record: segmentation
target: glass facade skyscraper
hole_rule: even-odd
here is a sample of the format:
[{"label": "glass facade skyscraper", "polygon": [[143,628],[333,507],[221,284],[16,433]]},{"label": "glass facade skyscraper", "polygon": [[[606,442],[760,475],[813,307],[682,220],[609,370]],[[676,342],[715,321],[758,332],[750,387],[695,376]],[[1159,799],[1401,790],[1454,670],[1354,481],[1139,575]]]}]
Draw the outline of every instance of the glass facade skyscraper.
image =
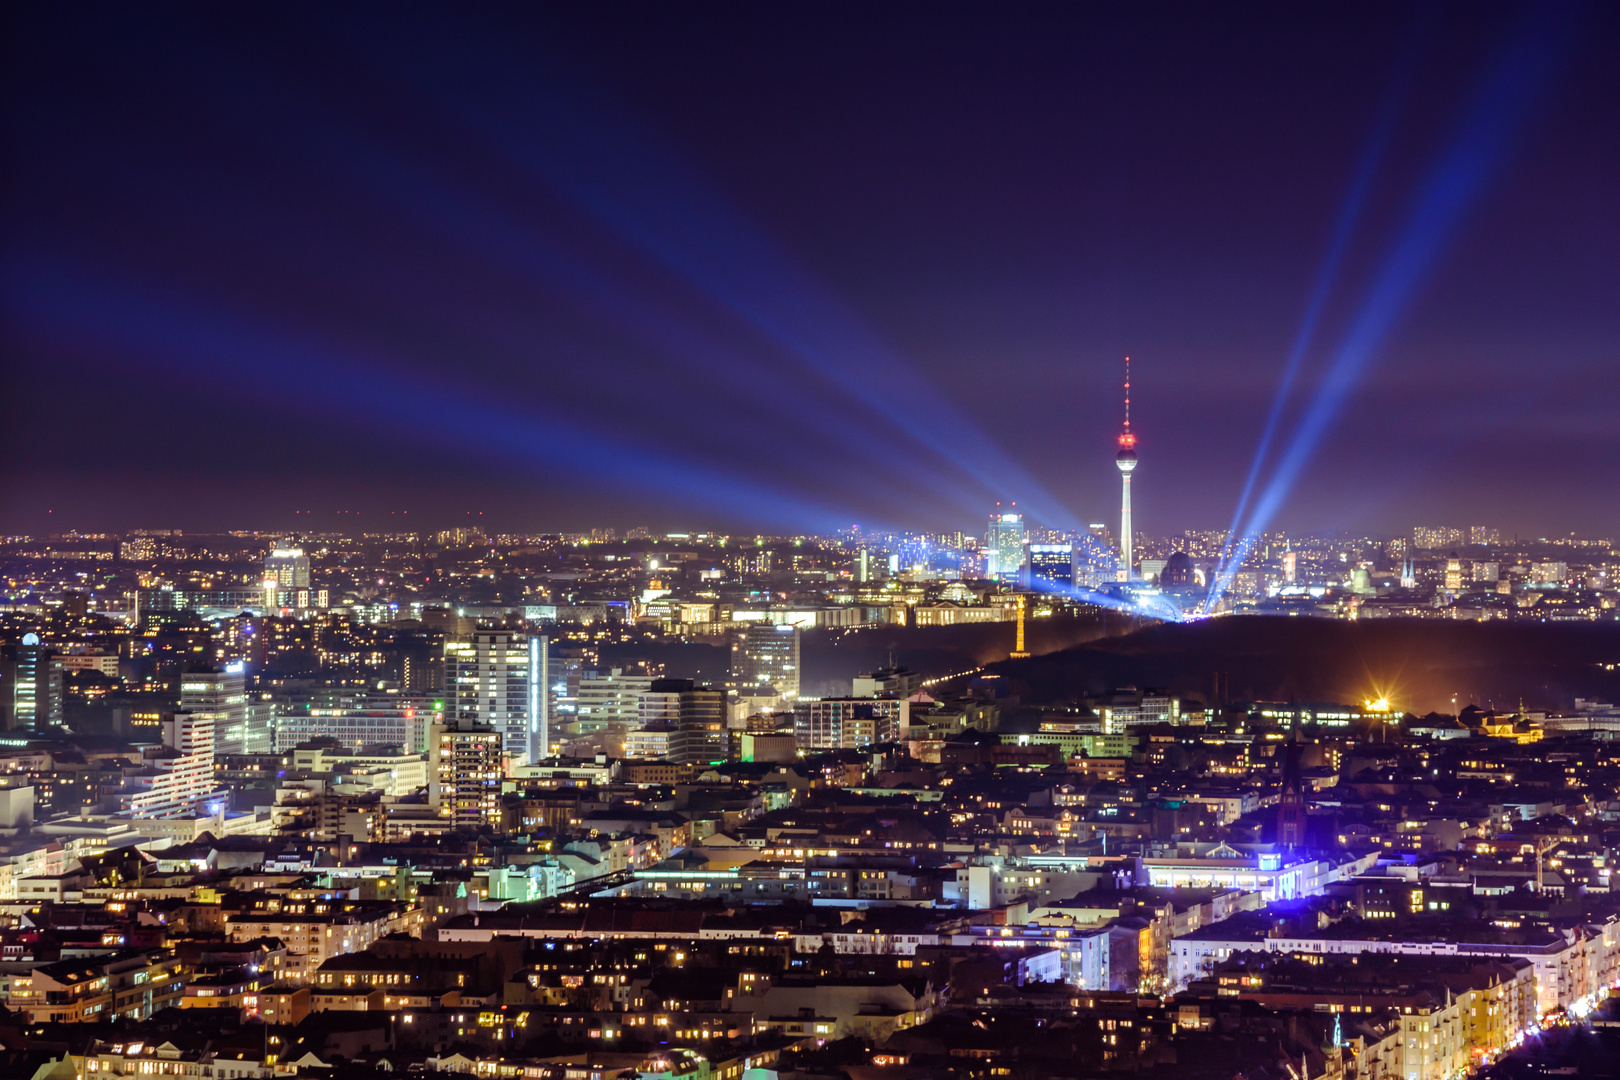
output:
[{"label": "glass facade skyscraper", "polygon": [[1071,544],[1036,544],[1029,547],[1029,576],[1032,584],[1036,581],[1043,581],[1069,588],[1076,584],[1076,567],[1075,546]]},{"label": "glass facade skyscraper", "polygon": [[987,561],[986,575],[992,580],[1015,583],[1022,582],[1027,555],[1027,533],[1022,513],[996,513],[990,517],[986,539]]},{"label": "glass facade skyscraper", "polygon": [[800,630],[795,626],[756,622],[743,624],[736,630],[732,639],[729,688],[740,693],[766,686],[773,687],[779,696],[790,698],[797,697],[800,689]]}]

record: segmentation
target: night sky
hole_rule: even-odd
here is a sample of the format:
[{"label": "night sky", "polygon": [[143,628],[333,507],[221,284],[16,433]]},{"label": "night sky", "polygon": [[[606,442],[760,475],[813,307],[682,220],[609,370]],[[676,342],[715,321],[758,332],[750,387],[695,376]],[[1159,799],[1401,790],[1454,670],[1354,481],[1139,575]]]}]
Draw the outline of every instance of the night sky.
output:
[{"label": "night sky", "polygon": [[0,530],[439,527],[475,520],[491,529],[916,527],[978,530],[996,498],[1060,527],[1115,518],[1122,357],[1132,355],[1137,527],[1156,534],[1229,525],[1292,353],[1300,360],[1269,459],[1288,462],[1263,523],[1299,532],[1401,534],[1414,524],[1491,525],[1526,536],[1620,534],[1620,7],[1320,4],[608,4],[548,6],[9,5],[5,17]]}]

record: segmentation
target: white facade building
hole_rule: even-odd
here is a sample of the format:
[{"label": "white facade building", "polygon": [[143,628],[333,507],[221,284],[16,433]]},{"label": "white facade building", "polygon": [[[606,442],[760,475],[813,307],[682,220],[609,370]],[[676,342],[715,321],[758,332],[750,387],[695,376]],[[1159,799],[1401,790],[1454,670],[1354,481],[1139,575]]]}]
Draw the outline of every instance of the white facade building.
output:
[{"label": "white facade building", "polygon": [[[251,724],[245,673],[238,669],[207,673],[189,673],[181,677],[180,709],[212,724],[212,753],[218,755],[273,752],[271,733],[267,724]],[[263,715],[254,709],[255,718]]]},{"label": "white facade building", "polygon": [[532,733],[535,744],[531,754],[531,679],[539,677],[527,635],[516,631],[480,629],[468,636],[445,641],[445,697],[444,722],[450,725],[469,724],[487,727],[501,734],[506,752],[524,757],[529,764],[538,759],[539,731]]}]

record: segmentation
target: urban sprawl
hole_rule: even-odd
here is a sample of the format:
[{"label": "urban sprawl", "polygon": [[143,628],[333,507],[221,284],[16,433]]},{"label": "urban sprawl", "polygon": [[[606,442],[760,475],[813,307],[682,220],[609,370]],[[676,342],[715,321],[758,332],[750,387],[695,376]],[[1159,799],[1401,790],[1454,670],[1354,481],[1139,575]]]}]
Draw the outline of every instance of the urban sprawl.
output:
[{"label": "urban sprawl", "polygon": [[1421,527],[1393,540],[1190,532],[1171,538],[1046,530],[998,508],[983,535],[864,533],[783,537],[600,531],[574,535],[139,532],[0,538],[0,1075],[55,1080],[127,1076],[237,1078],[457,1073],[547,1080],[1076,1077],[1123,1072],[1166,1080],[1456,1080],[1570,1024],[1620,1023],[1620,900],[1610,890],[1620,828],[1620,708],[1594,699],[1416,715],[1376,686],[1351,701],[1235,701],[1219,678],[1201,695],[1128,685],[1030,700],[995,662],[936,671],[903,655],[835,674],[806,672],[808,643],[980,624],[1016,662],[1043,621],[1091,621],[1118,635],[1160,619],[1261,616],[1613,622],[1620,614],[1620,558],[1610,541],[1505,536],[1494,528]]}]

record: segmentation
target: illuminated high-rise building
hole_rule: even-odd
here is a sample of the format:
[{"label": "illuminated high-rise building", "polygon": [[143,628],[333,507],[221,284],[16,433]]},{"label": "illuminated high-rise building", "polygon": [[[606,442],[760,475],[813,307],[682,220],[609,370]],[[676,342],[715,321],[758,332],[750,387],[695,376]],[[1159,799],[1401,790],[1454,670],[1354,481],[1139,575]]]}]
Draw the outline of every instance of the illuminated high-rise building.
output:
[{"label": "illuminated high-rise building", "polygon": [[1137,464],[1136,439],[1130,428],[1129,406],[1130,402],[1129,357],[1126,357],[1125,400],[1124,424],[1118,439],[1119,450],[1116,456],[1116,465],[1122,476],[1122,488],[1119,581],[1130,581],[1134,563],[1131,488],[1132,474]]},{"label": "illuminated high-rise building", "polygon": [[1016,583],[1021,582],[1027,555],[1027,533],[1022,513],[998,511],[990,516],[986,539],[987,562],[986,573],[989,579],[1005,582]]},{"label": "illuminated high-rise building", "polygon": [[1075,585],[1082,588],[1095,589],[1117,577],[1117,561],[1112,530],[1102,523],[1089,524],[1085,533],[1077,534],[1075,545]]},{"label": "illuminated high-rise building", "polygon": [[1035,582],[1047,582],[1067,589],[1077,584],[1077,562],[1075,545],[1070,543],[1060,544],[1031,544],[1029,550],[1029,574],[1032,587],[1040,588]]},{"label": "illuminated high-rise building", "polygon": [[301,548],[287,546],[273,548],[264,563],[264,579],[266,583],[274,581],[282,591],[309,589],[311,584],[310,561]]},{"label": "illuminated high-rise building", "polygon": [[640,719],[640,697],[649,691],[656,676],[646,673],[626,673],[622,668],[612,668],[605,672],[594,670],[582,670],[575,697],[574,710],[575,719],[569,723],[570,733],[588,735],[606,731],[622,733],[636,727]]},{"label": "illuminated high-rise building", "polygon": [[55,661],[55,655],[36,633],[30,632],[23,635],[19,644],[8,650],[0,676],[0,686],[5,696],[6,727],[18,730],[42,732],[61,725],[63,721],[63,686],[61,665]]},{"label": "illuminated high-rise building", "polygon": [[486,726],[500,733],[507,752],[521,754],[529,764],[540,759],[542,735],[538,729],[539,715],[534,715],[535,728],[531,734],[531,710],[537,703],[530,690],[537,681],[541,683],[541,699],[545,698],[543,682],[544,647],[533,648],[524,633],[507,630],[479,629],[469,636],[445,641],[445,713],[447,721],[461,721]]},{"label": "illuminated high-rise building", "polygon": [[531,635],[527,643],[528,678],[527,683],[527,728],[524,745],[526,763],[532,765],[552,756],[552,747],[550,726],[552,694],[549,638],[545,635]]},{"label": "illuminated high-rise building", "polygon": [[[241,664],[231,664],[223,671],[182,675],[180,707],[183,711],[212,725],[212,754],[221,755],[273,752],[273,740],[269,724],[250,724],[245,675]],[[268,720],[256,710],[254,720]]]},{"label": "illuminated high-rise building", "polygon": [[801,633],[798,627],[753,621],[739,626],[732,637],[728,689],[740,693],[756,691],[763,687],[773,687],[780,697],[797,698],[800,688],[800,667]]},{"label": "illuminated high-rise building", "polygon": [[448,720],[443,724],[434,724],[429,741],[429,796],[431,805],[457,829],[476,829],[483,825],[499,826],[501,810],[501,789],[504,772],[504,759],[501,733],[469,720]]},{"label": "illuminated high-rise building", "polygon": [[639,700],[641,728],[627,735],[627,747],[662,742],[662,756],[676,763],[710,763],[725,760],[728,742],[725,727],[725,698],[721,691],[698,685],[689,679],[657,679]]}]

